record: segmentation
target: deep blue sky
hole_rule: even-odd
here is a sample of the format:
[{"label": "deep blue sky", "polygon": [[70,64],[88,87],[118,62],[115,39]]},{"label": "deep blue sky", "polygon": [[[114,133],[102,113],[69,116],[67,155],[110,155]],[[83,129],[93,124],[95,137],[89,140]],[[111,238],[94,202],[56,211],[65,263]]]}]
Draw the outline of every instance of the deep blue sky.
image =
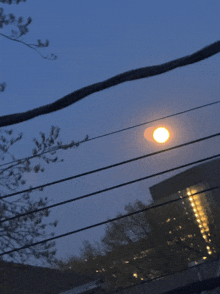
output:
[{"label": "deep blue sky", "polygon": [[[23,45],[1,37],[0,66],[1,82],[7,82],[6,91],[0,96],[0,115],[4,115],[28,110],[54,101],[75,90],[92,83],[98,82],[117,74],[135,68],[163,63],[192,53],[215,41],[219,40],[220,26],[219,14],[220,4],[219,0],[208,2],[203,0],[185,1],[156,0],[152,1],[131,1],[127,0],[115,1],[77,1],[66,0],[64,5],[62,1],[48,0],[40,0],[14,5],[2,5],[6,12],[11,12],[18,16],[33,17],[33,22],[30,26],[30,31],[23,41],[33,43],[38,39],[50,39],[50,47],[40,51],[45,55],[53,53],[59,56],[56,61],[45,60],[34,51]],[[36,118],[30,121],[13,126],[14,131],[24,133],[24,138],[14,151],[17,157],[29,156],[33,147],[32,138],[38,136],[40,131],[48,132],[51,125],[60,126],[61,136],[65,142],[83,139],[86,134],[93,137],[214,101],[219,100],[220,84],[220,73],[219,68],[220,56],[219,54],[204,61],[152,78],[126,83],[90,96],[63,110]],[[64,163],[48,166],[44,174],[28,175],[29,184],[36,185],[69,176],[142,155],[165,147],[148,142],[143,137],[145,126],[83,144],[76,149],[59,153],[60,157],[65,159]],[[212,140],[153,157],[118,168],[45,189],[41,194],[35,193],[35,197],[45,195],[54,203],[75,197],[169,168],[219,153],[219,137]],[[60,234],[105,220],[123,211],[123,206],[138,199],[147,203],[151,199],[148,188],[152,185],[170,176],[170,174],[86,199],[52,210],[50,221],[57,218],[59,223],[55,234]],[[165,145],[166,147],[183,143],[219,131],[219,106],[213,106],[202,110],[175,117],[165,122],[173,128],[175,135],[174,139]],[[83,239],[98,241],[104,231],[104,227],[56,240],[58,251],[57,257],[64,258],[72,254],[78,254]]]}]

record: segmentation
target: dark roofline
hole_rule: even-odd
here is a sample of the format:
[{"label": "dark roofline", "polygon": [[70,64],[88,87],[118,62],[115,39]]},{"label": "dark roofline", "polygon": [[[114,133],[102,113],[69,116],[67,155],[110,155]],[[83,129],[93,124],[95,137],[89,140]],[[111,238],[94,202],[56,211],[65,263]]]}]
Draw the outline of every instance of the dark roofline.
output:
[{"label": "dark roofline", "polygon": [[99,277],[94,275],[90,276],[83,275],[82,276],[72,271],[62,271],[58,269],[47,268],[43,267],[35,266],[24,264],[18,264],[11,262],[7,262],[0,260],[0,275],[1,279],[0,288],[0,293],[31,294],[57,294],[74,288],[95,280]]},{"label": "dark roofline", "polygon": [[216,159],[211,161],[197,165],[178,174],[156,184],[150,187],[149,189],[153,199],[158,200],[171,195],[178,193],[178,191],[184,190],[187,187],[193,186],[199,183],[209,183],[213,185],[219,185],[220,181],[220,159]]}]

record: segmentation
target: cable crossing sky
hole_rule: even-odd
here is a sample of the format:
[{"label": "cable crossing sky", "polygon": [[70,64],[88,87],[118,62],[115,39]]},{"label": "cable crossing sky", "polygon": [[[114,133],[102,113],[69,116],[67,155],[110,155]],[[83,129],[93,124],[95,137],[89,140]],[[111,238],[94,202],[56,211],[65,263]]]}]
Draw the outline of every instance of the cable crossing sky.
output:
[{"label": "cable crossing sky", "polygon": [[219,189],[220,188],[220,184],[219,186],[209,188],[193,194],[189,196],[184,196],[181,198],[171,200],[160,204],[154,205],[151,206],[144,209],[140,210],[127,214],[122,215],[105,221],[101,222],[79,229],[69,232],[53,237],[37,242],[23,246],[23,247],[18,248],[8,251],[1,253],[0,256],[13,253],[23,249],[29,248],[35,246],[64,237],[70,235],[74,234],[87,230],[100,226],[116,221],[120,219],[134,215],[151,209],[155,209],[157,207],[169,204],[187,198],[203,193],[217,189]]}]

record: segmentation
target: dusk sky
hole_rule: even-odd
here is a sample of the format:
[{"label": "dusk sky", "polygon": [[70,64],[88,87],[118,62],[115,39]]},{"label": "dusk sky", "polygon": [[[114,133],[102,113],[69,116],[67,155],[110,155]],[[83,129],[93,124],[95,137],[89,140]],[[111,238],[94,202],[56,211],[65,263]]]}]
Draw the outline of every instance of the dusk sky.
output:
[{"label": "dusk sky", "polygon": [[[33,21],[29,27],[30,31],[23,40],[28,43],[34,43],[39,39],[49,39],[50,47],[40,50],[43,55],[57,54],[58,59],[54,61],[47,60],[26,46],[0,36],[0,82],[7,82],[7,87],[0,97],[0,115],[22,112],[50,103],[80,88],[106,79],[123,72],[141,67],[160,64],[192,53],[218,40],[220,35],[220,4],[219,0],[207,1],[201,0],[187,1],[162,0],[146,1],[142,0],[100,1],[71,1],[42,0],[30,1],[16,5],[2,5],[6,13],[12,12],[17,16],[32,17]],[[87,135],[91,138],[215,101],[220,100],[220,53],[206,60],[154,77],[125,83],[89,96],[82,100],[62,110],[27,121],[10,127],[17,133],[23,132],[24,139],[12,150],[17,159],[31,155],[34,146],[33,137],[39,137],[39,131],[48,133],[52,125],[60,127],[63,143],[81,140]],[[144,137],[144,132],[147,126],[156,126],[160,123],[143,126],[82,144],[76,149],[58,152],[59,158],[63,158],[64,162],[55,164],[45,165],[46,171],[41,174],[31,174],[27,175],[28,185],[38,185],[112,164],[219,132],[220,116],[220,104],[161,121],[171,128],[174,134],[173,138],[165,144],[149,143]],[[103,189],[115,185],[219,153],[219,137],[138,161],[99,173],[45,188],[43,192],[34,192],[33,196],[48,196],[51,204]],[[58,219],[59,223],[55,231],[57,235],[106,220],[122,213],[125,205],[138,199],[147,204],[151,201],[149,187],[175,174],[168,174],[55,208],[51,210],[50,221]],[[99,241],[104,232],[104,226],[56,240],[58,258],[65,258],[74,254],[79,254],[82,240]],[[9,34],[8,28],[0,33]]]}]

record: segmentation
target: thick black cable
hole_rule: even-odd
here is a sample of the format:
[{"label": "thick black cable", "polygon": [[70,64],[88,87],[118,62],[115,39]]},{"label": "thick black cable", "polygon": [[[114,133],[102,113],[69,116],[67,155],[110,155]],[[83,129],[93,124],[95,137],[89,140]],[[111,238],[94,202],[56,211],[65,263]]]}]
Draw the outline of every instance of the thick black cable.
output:
[{"label": "thick black cable", "polygon": [[[108,136],[118,133],[135,128],[141,126],[155,122],[172,117],[186,113],[196,110],[213,105],[220,103],[220,101],[216,101],[207,104],[192,108],[184,111],[178,112],[174,114],[169,115],[156,119],[146,122],[142,123],[129,127],[125,128],[115,131],[111,132],[101,135],[90,138],[87,139],[80,142],[76,142],[76,144],[80,144],[94,140]],[[39,155],[34,155],[32,156],[27,157],[20,159],[19,159],[6,163],[0,165],[0,167],[4,166],[17,162],[17,163],[22,161],[25,160],[29,160],[38,157]],[[40,155],[41,155],[55,151],[61,148],[57,147],[55,147],[50,150],[43,152]]]},{"label": "thick black cable", "polygon": [[[35,190],[40,189],[63,182],[67,181],[91,174],[109,169],[115,167],[132,162],[145,158],[159,154],[165,152],[180,148],[186,146],[203,141],[219,136],[220,136],[220,133],[215,134],[191,141],[165,149],[151,153],[134,158],[124,161],[114,164],[97,169],[83,173],[73,176],[65,178],[55,181],[44,184],[20,191],[5,195],[0,197],[0,200],[3,199],[17,195]],[[218,155],[214,156],[217,157]]]},{"label": "thick black cable", "polygon": [[77,201],[94,196],[105,192],[109,191],[135,183],[164,174],[173,171],[190,166],[196,164],[210,160],[215,158],[220,157],[220,154],[218,154],[213,156],[209,157],[186,164],[173,168],[160,172],[144,177],[131,181],[130,181],[114,186],[101,190],[81,196],[64,201],[41,208],[17,215],[0,221],[0,224],[9,221],[25,216],[42,211],[48,209],[63,205],[69,203]]},{"label": "thick black cable", "polygon": [[87,230],[100,226],[116,221],[120,219],[134,215],[149,210],[178,201],[191,197],[196,195],[214,190],[220,188],[220,184],[219,186],[212,187],[193,194],[184,196],[181,198],[174,199],[166,202],[161,203],[156,205],[152,205],[144,209],[140,210],[130,213],[115,217],[116,218],[109,219],[105,221],[101,222],[79,229],[69,232],[53,237],[37,242],[23,246],[19,248],[15,248],[15,249],[0,253],[0,257],[1,256],[22,250],[28,248],[42,244],[51,241],[61,238]]}]

